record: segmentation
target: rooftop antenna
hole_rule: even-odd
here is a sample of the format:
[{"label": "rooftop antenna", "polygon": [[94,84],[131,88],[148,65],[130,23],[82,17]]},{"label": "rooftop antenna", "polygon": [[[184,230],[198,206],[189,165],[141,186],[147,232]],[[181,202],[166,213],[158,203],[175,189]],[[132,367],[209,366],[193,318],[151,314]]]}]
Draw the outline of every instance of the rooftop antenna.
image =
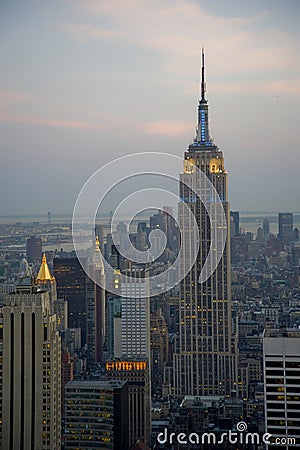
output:
[{"label": "rooftop antenna", "polygon": [[205,58],[204,47],[202,47],[202,65],[201,70],[202,74],[201,79],[201,101],[206,101],[205,96],[206,89],[205,76]]}]

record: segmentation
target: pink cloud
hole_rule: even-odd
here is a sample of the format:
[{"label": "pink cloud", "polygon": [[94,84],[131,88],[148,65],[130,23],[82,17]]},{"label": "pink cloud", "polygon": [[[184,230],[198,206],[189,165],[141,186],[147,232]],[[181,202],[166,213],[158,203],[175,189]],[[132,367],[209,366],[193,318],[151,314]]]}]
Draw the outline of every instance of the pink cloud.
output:
[{"label": "pink cloud", "polygon": [[83,42],[89,38],[106,39],[110,39],[120,37],[121,35],[120,33],[114,30],[105,29],[92,26],[88,24],[81,23],[79,24],[59,24],[57,27],[59,31],[66,32],[70,34],[78,40]]},{"label": "pink cloud", "polygon": [[2,112],[0,115],[0,122],[4,122],[39,125],[52,127],[56,127],[68,129],[74,129],[82,131],[109,130],[117,130],[122,133],[142,133],[154,135],[174,137],[186,134],[192,132],[193,128],[190,123],[184,122],[163,120],[155,122],[139,121],[132,119],[116,116],[102,115],[101,123],[90,122],[79,120],[50,119],[46,119],[13,115]]},{"label": "pink cloud", "polygon": [[22,93],[24,92],[9,90],[0,90],[0,106],[2,107],[6,107],[15,105],[19,103],[23,102],[29,98],[28,94]]},{"label": "pink cloud", "polygon": [[290,79],[288,80],[281,80],[259,81],[254,81],[244,82],[240,81],[234,82],[212,82],[208,85],[211,87],[208,89],[215,93],[240,93],[252,95],[254,94],[277,94],[300,95],[300,81],[296,79]]},{"label": "pink cloud", "polygon": [[0,122],[12,122],[14,121],[13,117],[8,115],[4,113],[0,113]]},{"label": "pink cloud", "polygon": [[53,127],[69,128],[73,129],[84,130],[101,130],[109,128],[105,125],[98,124],[75,120],[51,119],[42,119],[29,117],[25,117],[14,115],[9,115],[5,113],[0,113],[0,122],[5,122],[18,123],[38,125],[43,125]]},{"label": "pink cloud", "polygon": [[99,130],[104,129],[107,127],[96,124],[92,124],[87,122],[70,120],[65,120],[57,119],[59,120],[39,119],[31,119],[30,123],[57,127],[68,128],[83,130]]},{"label": "pink cloud", "polygon": [[154,135],[161,135],[169,137],[174,137],[182,135],[189,133],[191,134],[193,130],[191,123],[183,122],[161,121],[156,122],[152,122],[144,124],[144,130],[147,134]]},{"label": "pink cloud", "polygon": [[267,84],[266,89],[268,91],[274,93],[281,94],[300,95],[300,80],[298,79],[291,79],[287,81],[285,80],[272,80]]},{"label": "pink cloud", "polygon": [[[262,26],[269,13],[263,10],[255,16],[235,17],[225,17],[214,15],[207,11],[200,2],[192,2],[188,0],[166,0],[162,2],[158,0],[115,0],[111,2],[100,2],[96,0],[88,0],[81,2],[75,0],[73,4],[81,14],[97,16],[106,19],[114,31],[112,35],[121,35],[122,39],[137,46],[154,49],[163,56],[160,65],[160,69],[183,83],[194,74],[200,64],[201,45],[204,44],[207,49],[208,66],[212,74],[221,72],[226,76],[231,74],[235,76],[249,74],[269,74],[271,79],[284,65],[286,72],[300,69],[298,44],[290,36],[271,26]],[[97,26],[89,27],[89,34],[95,37],[103,32]],[[86,33],[83,28],[76,29],[78,33]]]}]

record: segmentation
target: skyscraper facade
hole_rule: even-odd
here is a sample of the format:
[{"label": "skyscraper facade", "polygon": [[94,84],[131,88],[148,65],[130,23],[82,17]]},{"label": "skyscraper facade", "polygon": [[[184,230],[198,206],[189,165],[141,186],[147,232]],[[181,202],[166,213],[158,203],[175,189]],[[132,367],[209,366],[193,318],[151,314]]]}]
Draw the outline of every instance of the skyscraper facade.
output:
[{"label": "skyscraper facade", "polygon": [[0,312],[0,358],[2,362],[0,373],[0,390],[2,394],[2,400],[0,406],[1,421],[0,434],[0,441],[3,449],[16,450],[59,450],[61,446],[60,430],[61,426],[61,384],[60,339],[56,324],[56,315],[52,314],[48,292],[41,289],[28,277],[22,279],[13,293],[4,296],[4,304]]},{"label": "skyscraper facade", "polygon": [[287,243],[292,240],[293,230],[293,214],[291,213],[279,213],[278,216],[278,236],[280,240],[286,243]]},{"label": "skyscraper facade", "polygon": [[96,237],[95,248],[92,264],[93,266],[93,271],[95,278],[97,282],[95,286],[95,354],[95,358],[96,362],[103,362],[103,352],[107,342],[105,342],[107,334],[106,327],[107,327],[105,314],[106,308],[105,285],[106,285],[105,278],[104,267],[101,254],[100,247],[100,243],[98,237]]},{"label": "skyscraper facade", "polygon": [[236,236],[239,235],[239,212],[237,211],[230,211],[231,225],[231,234],[232,236]]},{"label": "skyscraper facade", "polygon": [[126,381],[113,381],[101,380],[97,381],[87,380],[83,381],[71,381],[66,385],[65,394],[65,421],[64,444],[66,449],[74,450],[83,448],[91,450],[97,449],[128,450],[128,387]]},{"label": "skyscraper facade", "polygon": [[128,403],[129,419],[128,423],[129,435],[129,449],[139,441],[149,445],[150,441],[151,423],[151,403],[150,399],[151,391],[150,370],[148,361],[142,358],[131,359],[117,360],[111,360],[106,362],[106,371],[108,379],[113,380],[127,380],[128,384]]},{"label": "skyscraper facade", "polygon": [[42,239],[39,237],[36,237],[32,236],[26,240],[26,254],[27,260],[31,263],[39,263],[41,259],[42,255]]},{"label": "skyscraper facade", "polygon": [[126,272],[129,280],[121,285],[121,294],[122,298],[121,302],[122,306],[122,355],[127,358],[143,357],[144,358],[150,359],[150,306],[147,277],[142,269],[132,269]]},{"label": "skyscraper facade", "polygon": [[107,334],[108,338],[108,358],[118,358],[122,356],[122,306],[120,297],[114,296],[108,300],[107,315],[107,326],[108,330]]},{"label": "skyscraper facade", "polygon": [[164,367],[168,360],[169,342],[168,337],[168,328],[164,317],[161,308],[151,313],[150,324],[150,338],[151,360],[151,380],[152,388],[161,386],[163,379]]},{"label": "skyscraper facade", "polygon": [[[129,279],[120,285],[120,299],[114,298],[109,301],[110,308],[109,331],[110,352],[114,357],[106,362],[107,378],[114,379],[128,380],[129,436],[129,445],[133,446],[139,440],[147,444],[150,442],[151,400],[150,365],[150,329],[149,292],[148,280],[142,269],[132,269],[125,272]],[[119,274],[116,270],[114,281],[115,287],[119,284]]]},{"label": "skyscraper facade", "polygon": [[263,234],[265,239],[268,239],[270,235],[270,223],[269,219],[265,218],[263,220]]},{"label": "skyscraper facade", "polygon": [[87,276],[78,259],[73,257],[71,258],[54,258],[53,263],[53,270],[57,285],[57,294],[58,298],[66,300],[68,303],[68,324],[70,328],[81,328],[81,342],[83,347],[86,342],[86,288]]},{"label": "skyscraper facade", "polygon": [[51,311],[56,314],[57,323],[57,327],[60,332],[65,331],[68,327],[68,302],[63,299],[57,299],[57,289],[55,277],[51,273],[48,266],[45,253],[42,258],[42,262],[35,281],[37,285],[39,285],[41,289],[48,291],[50,303]]},{"label": "skyscraper facade", "polygon": [[[180,190],[181,202],[179,206],[179,222],[182,233],[182,242],[186,243],[182,262],[183,266],[191,260],[192,230],[189,218],[184,212],[183,206],[187,204],[196,219],[199,231],[199,249],[196,261],[189,273],[179,285],[179,350],[174,355],[174,394],[179,395],[224,395],[229,394],[237,378],[236,359],[235,352],[236,348],[231,329],[231,292],[229,231],[230,221],[227,184],[227,174],[224,164],[223,152],[213,143],[209,132],[208,103],[205,97],[204,60],[204,52],[202,52],[202,70],[201,97],[198,108],[198,126],[195,140],[188,148],[184,155],[184,170],[180,177]],[[211,240],[211,226],[209,217],[204,205],[198,197],[205,198],[207,186],[202,185],[194,167],[203,172],[215,187],[223,206],[227,222],[227,239],[224,251],[220,261],[214,273],[203,284],[198,282],[200,273],[209,252]],[[184,182],[194,186],[197,196],[193,195]]]},{"label": "skyscraper facade", "polygon": [[93,278],[96,282],[87,277],[86,284],[86,320],[87,332],[86,336],[87,342],[87,365],[90,370],[94,365],[103,361],[103,354],[105,343],[106,330],[105,311],[105,285],[104,266],[102,260],[99,244],[100,244],[98,237],[96,237],[95,242],[92,261],[89,265],[89,273],[93,275]]},{"label": "skyscraper facade", "polygon": [[[274,445],[276,437],[280,445],[276,445],[276,448],[284,450],[292,448],[300,449],[300,378],[300,331],[296,329],[283,331],[278,329],[266,329],[264,334],[263,343],[264,376],[265,398],[265,415],[266,431],[272,435],[271,441]],[[268,448],[274,448],[271,444]]]}]

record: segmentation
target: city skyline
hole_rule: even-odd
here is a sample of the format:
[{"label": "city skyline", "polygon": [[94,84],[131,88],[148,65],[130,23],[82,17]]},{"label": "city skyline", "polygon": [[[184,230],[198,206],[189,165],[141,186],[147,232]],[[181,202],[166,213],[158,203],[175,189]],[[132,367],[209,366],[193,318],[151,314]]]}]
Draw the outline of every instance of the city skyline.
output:
[{"label": "city skyline", "polygon": [[[63,213],[71,212],[81,187],[94,170],[115,158],[141,151],[165,151],[177,155],[191,142],[196,124],[195,109],[199,96],[201,45],[206,48],[208,72],[209,102],[214,111],[211,130],[216,142],[222,142],[230,177],[229,192],[232,210],[296,211],[297,161],[295,150],[300,139],[296,123],[299,100],[299,35],[296,20],[299,3],[291,0],[287,3],[265,1],[242,5],[236,1],[229,1],[226,6],[219,2],[179,0],[175,2],[155,3],[116,0],[108,5],[104,2],[63,2],[40,5],[31,1],[14,9],[11,2],[2,2],[0,18],[2,33],[0,52],[3,63],[0,79],[0,120],[2,160],[1,181],[1,214]],[[282,160],[294,161],[285,165]]]},{"label": "city skyline", "polygon": [[[208,0],[166,0],[163,4],[141,0],[85,0],[53,0],[51,4],[29,0],[26,9],[22,5],[14,12],[8,1],[0,7],[0,16],[7,39],[0,44],[4,70],[0,75],[0,130],[2,134],[3,160],[0,193],[0,443],[11,450],[50,450],[89,448],[136,450],[164,449],[168,438],[185,446],[184,436],[207,448],[228,448],[230,442],[250,450],[265,434],[283,450],[292,442],[300,448],[300,385],[295,378],[300,371],[300,353],[296,351],[300,334],[300,211],[296,215],[297,157],[292,157],[300,136],[296,130],[298,90],[295,73],[298,31],[291,31],[295,18],[278,0],[255,0],[251,7],[229,0],[226,8],[220,0],[210,5]],[[266,211],[242,217],[241,210],[250,209]],[[12,28],[3,17],[16,19]],[[288,5],[298,8],[294,0],[288,0]],[[72,220],[67,220],[69,209],[73,210]]]}]

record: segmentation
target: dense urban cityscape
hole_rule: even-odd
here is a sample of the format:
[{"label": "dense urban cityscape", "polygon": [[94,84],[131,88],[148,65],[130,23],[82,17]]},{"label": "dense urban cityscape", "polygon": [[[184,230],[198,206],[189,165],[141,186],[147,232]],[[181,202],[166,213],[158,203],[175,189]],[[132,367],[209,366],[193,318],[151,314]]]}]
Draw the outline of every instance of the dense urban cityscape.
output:
[{"label": "dense urban cityscape", "polygon": [[[300,214],[285,211],[274,214],[260,214],[252,217],[252,231],[242,224],[245,217],[237,211],[230,211],[224,155],[212,139],[209,131],[208,102],[206,96],[204,54],[202,50],[202,73],[196,137],[184,153],[182,172],[179,177],[180,198],[177,222],[172,207],[167,205],[146,217],[134,221],[130,229],[121,221],[113,231],[110,221],[84,225],[93,234],[93,247],[81,251],[88,271],[80,263],[72,244],[72,226],[70,220],[59,221],[49,212],[44,220],[4,221],[0,226],[0,367],[1,401],[0,439],[4,450],[114,449],[118,450],[200,448],[207,449],[224,448],[229,449],[300,448],[300,247],[299,232]],[[225,213],[227,240],[215,271],[201,284],[198,279],[213,240],[213,220],[200,198],[206,188],[199,182],[197,171],[204,173],[216,190]],[[183,245],[182,267],[191,261],[195,238],[193,229],[184,208],[186,204],[196,219],[200,244],[196,259],[187,275],[171,289],[159,294],[149,293],[148,280],[173,265]],[[131,243],[141,252],[150,248],[150,232],[161,229],[166,237],[166,248],[155,262],[135,263],[123,256],[119,246],[129,233]],[[113,268],[113,276],[106,276],[104,260]],[[127,275],[129,282],[121,282],[121,275]]]}]

